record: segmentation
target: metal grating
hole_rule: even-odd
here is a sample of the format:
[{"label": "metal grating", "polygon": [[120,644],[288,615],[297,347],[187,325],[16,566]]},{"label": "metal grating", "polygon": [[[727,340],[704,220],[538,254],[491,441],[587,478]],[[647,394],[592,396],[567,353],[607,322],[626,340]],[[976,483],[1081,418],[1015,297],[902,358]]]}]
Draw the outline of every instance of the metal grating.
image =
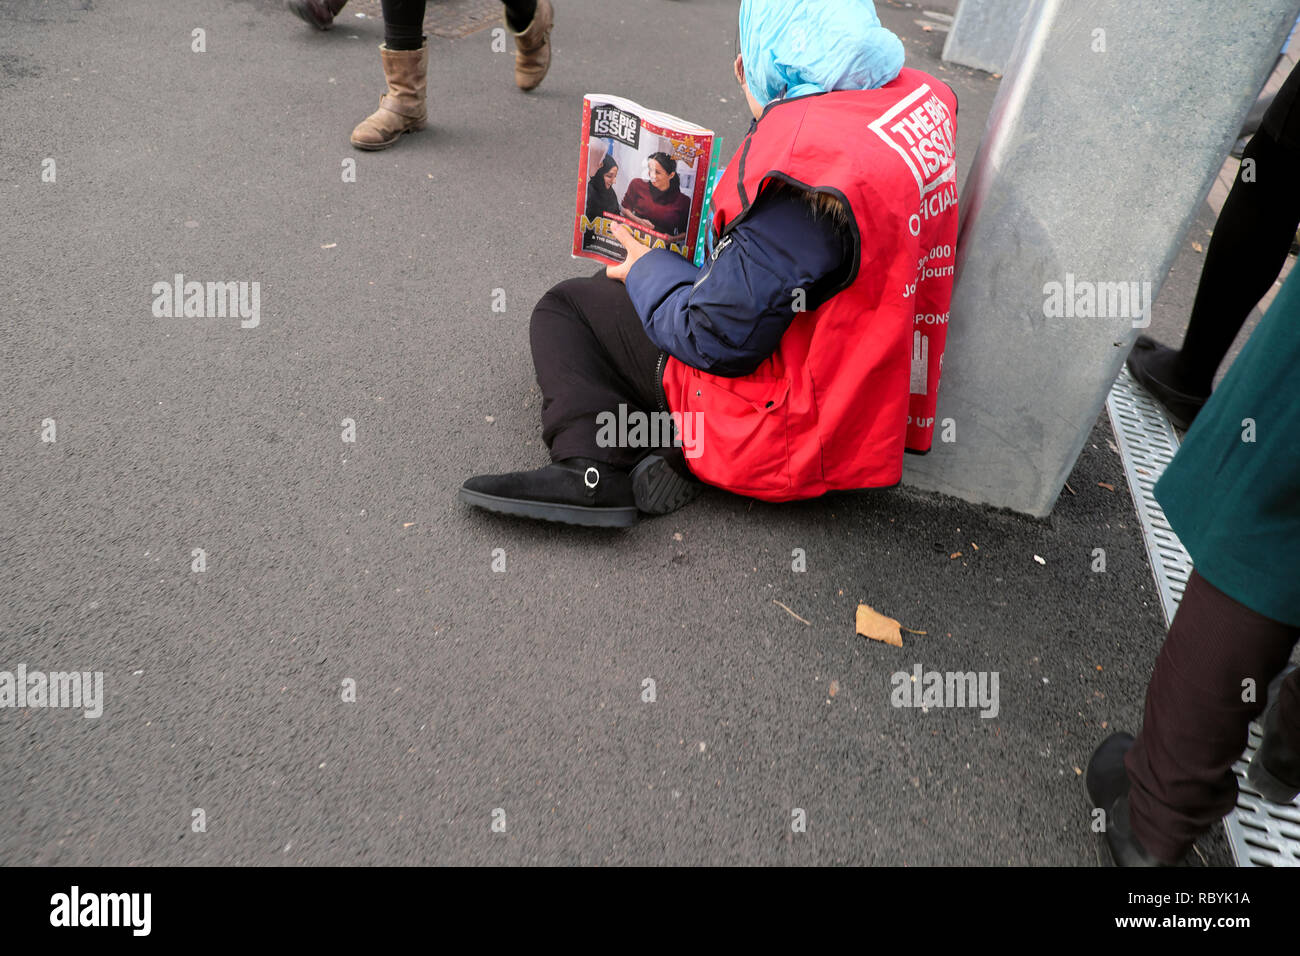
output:
[{"label": "metal grating", "polygon": [[1107,407],[1132,496],[1135,503],[1165,616],[1166,626],[1171,622],[1192,570],[1191,559],[1167,521],[1162,509],[1154,497],[1153,488],[1179,447],[1177,435],[1160,407],[1131,376],[1128,368],[1124,367],[1109,393]]},{"label": "metal grating", "polygon": [[1225,818],[1225,826],[1238,866],[1300,867],[1300,799],[1284,807],[1267,801],[1251,788],[1245,775],[1248,762],[1260,744],[1262,733],[1259,723],[1251,723],[1248,747],[1242,757],[1233,767],[1238,783],[1237,808]]},{"label": "metal grating", "polygon": [[[1108,395],[1107,408],[1137,512],[1167,623],[1171,622],[1192,570],[1191,559],[1167,521],[1153,493],[1154,486],[1178,449],[1179,439],[1161,409],[1124,367]],[[1223,821],[1237,866],[1300,866],[1300,803],[1285,807],[1266,801],[1250,787],[1245,778],[1246,767],[1261,740],[1261,727],[1252,722],[1247,750],[1233,768],[1238,780],[1238,806]]]}]

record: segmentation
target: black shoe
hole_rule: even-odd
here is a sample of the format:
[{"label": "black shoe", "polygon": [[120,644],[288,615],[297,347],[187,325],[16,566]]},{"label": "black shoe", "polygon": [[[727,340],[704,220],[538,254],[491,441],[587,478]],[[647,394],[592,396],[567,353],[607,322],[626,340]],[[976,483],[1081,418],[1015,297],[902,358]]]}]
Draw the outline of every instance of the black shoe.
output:
[{"label": "black shoe", "polygon": [[1134,743],[1134,737],[1125,733],[1116,733],[1105,739],[1095,751],[1089,763],[1085,779],[1088,793],[1094,807],[1104,810],[1104,836],[1115,865],[1122,867],[1155,867],[1168,865],[1157,860],[1148,853],[1132,833],[1129,817],[1129,796],[1130,784],[1124,764],[1124,756]]},{"label": "black shoe", "polygon": [[305,22],[321,30],[328,30],[332,25],[334,19],[346,4],[347,0],[285,0],[285,6]]},{"label": "black shoe", "polygon": [[1267,708],[1263,720],[1263,738],[1248,767],[1247,778],[1250,786],[1272,803],[1289,806],[1300,793],[1300,754],[1286,745],[1279,730],[1277,702],[1283,680],[1296,668],[1290,665],[1269,684]]},{"label": "black shoe", "polygon": [[1180,429],[1187,430],[1208,399],[1209,395],[1198,396],[1185,393],[1162,381],[1156,368],[1170,362],[1176,350],[1157,342],[1148,336],[1142,334],[1137,339],[1126,363],[1133,376],[1164,409],[1171,423]]},{"label": "black shoe", "polygon": [[472,477],[459,490],[460,501],[495,512],[576,525],[599,527],[627,527],[637,523],[638,514],[629,473],[609,465],[587,459],[573,458],[534,471]]},{"label": "black shoe", "polygon": [[698,481],[677,471],[666,458],[657,454],[650,454],[635,466],[631,473],[635,504],[639,510],[648,514],[661,515],[672,512],[694,500],[701,490]]}]

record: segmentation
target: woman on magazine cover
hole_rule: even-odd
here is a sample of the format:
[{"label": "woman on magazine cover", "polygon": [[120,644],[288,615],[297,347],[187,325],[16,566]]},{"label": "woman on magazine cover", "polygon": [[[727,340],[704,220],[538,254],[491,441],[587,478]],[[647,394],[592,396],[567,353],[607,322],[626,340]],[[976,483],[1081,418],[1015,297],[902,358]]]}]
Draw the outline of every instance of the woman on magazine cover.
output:
[{"label": "woman on magazine cover", "polygon": [[618,167],[612,155],[605,154],[596,171],[588,180],[584,213],[585,217],[590,220],[603,216],[620,214],[620,204],[614,187],[617,177]]},{"label": "woman on magazine cover", "polygon": [[625,192],[622,204],[624,214],[650,229],[669,236],[677,241],[685,240],[691,206],[690,198],[681,191],[677,162],[664,152],[655,152],[647,161],[647,179],[635,179]]},{"label": "woman on magazine cover", "polygon": [[592,276],[561,281],[539,300],[529,325],[532,355],[542,395],[542,427],[552,464],[536,470],[470,478],[459,491],[461,501],[493,511],[579,525],[629,526],[643,514],[665,514],[692,500],[703,483],[770,501],[815,497],[829,490],[893,485],[900,479],[904,447],[929,446],[930,430],[910,412],[926,401],[931,431],[944,338],[935,329],[926,362],[914,364],[922,316],[947,315],[956,232],[955,98],[946,85],[919,71],[905,69],[902,42],[879,23],[872,0],[816,4],[790,0],[743,0],[739,16],[741,53],[733,64],[756,122],[714,189],[711,258],[702,269],[667,249],[650,251],[619,223],[613,231],[627,250],[626,261]]}]

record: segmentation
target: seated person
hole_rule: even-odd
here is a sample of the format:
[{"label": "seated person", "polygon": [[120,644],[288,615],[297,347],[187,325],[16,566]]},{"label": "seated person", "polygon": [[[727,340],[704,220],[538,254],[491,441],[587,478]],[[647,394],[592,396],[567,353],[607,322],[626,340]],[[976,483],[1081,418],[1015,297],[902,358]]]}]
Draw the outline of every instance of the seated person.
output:
[{"label": "seated person", "polygon": [[[532,356],[543,398],[542,427],[553,464],[538,470],[469,478],[460,489],[460,500],[493,511],[579,525],[630,526],[645,514],[666,514],[694,498],[702,482],[774,502],[818,496],[830,490],[889,486],[900,481],[905,446],[922,451],[930,446],[943,339],[952,287],[952,255],[956,243],[955,98],[944,83],[904,67],[903,44],[879,23],[871,0],[815,4],[792,0],[744,0],[740,10],[741,53],[733,64],[756,122],[714,190],[710,259],[701,270],[670,250],[648,250],[621,224],[613,230],[627,251],[626,261],[592,277],[564,280],[542,296],[531,318]],[[676,436],[663,441],[663,420],[671,421]]]}]

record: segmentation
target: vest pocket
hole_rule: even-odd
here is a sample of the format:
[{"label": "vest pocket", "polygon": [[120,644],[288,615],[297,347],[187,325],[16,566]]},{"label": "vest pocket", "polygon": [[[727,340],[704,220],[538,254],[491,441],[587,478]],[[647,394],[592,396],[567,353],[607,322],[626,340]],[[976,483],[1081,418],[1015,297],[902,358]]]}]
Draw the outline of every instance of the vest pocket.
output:
[{"label": "vest pocket", "polygon": [[787,417],[787,402],[790,386],[789,379],[727,378],[696,376],[689,379],[690,405],[699,415],[697,433],[703,436],[705,444],[697,458],[687,463],[703,481],[737,492],[769,493],[785,491],[790,486]]}]

